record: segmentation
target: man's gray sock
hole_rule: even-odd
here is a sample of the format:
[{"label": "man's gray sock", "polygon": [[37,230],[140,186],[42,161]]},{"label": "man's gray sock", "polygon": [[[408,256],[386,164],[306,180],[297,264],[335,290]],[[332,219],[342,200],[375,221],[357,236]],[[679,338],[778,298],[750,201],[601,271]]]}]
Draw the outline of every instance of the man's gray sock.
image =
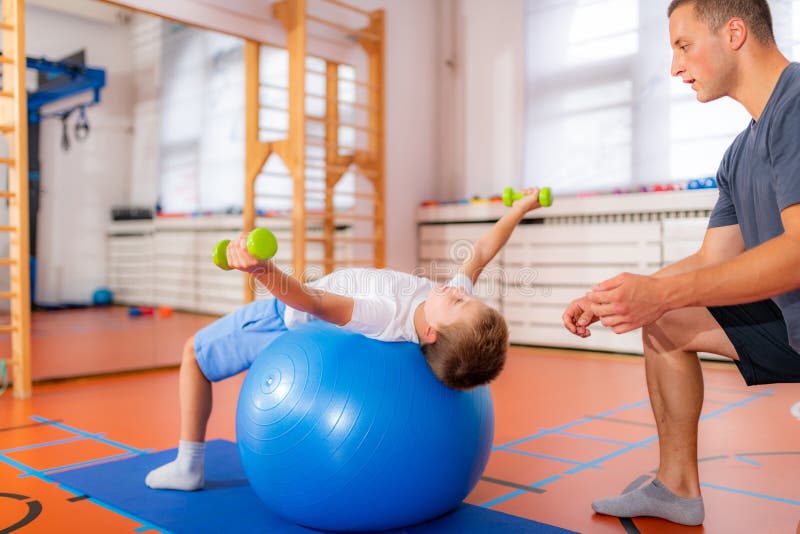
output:
[{"label": "man's gray sock", "polygon": [[704,507],[702,497],[688,499],[679,497],[673,493],[655,478],[650,484],[617,497],[602,499],[592,502],[592,507],[595,512],[618,517],[629,517],[649,516],[661,518],[680,524],[690,526],[701,525],[704,519]]},{"label": "man's gray sock", "polygon": [[176,460],[151,471],[146,477],[145,484],[151,488],[158,489],[170,489],[188,491],[201,489],[204,484],[204,443],[200,443],[180,441]]}]

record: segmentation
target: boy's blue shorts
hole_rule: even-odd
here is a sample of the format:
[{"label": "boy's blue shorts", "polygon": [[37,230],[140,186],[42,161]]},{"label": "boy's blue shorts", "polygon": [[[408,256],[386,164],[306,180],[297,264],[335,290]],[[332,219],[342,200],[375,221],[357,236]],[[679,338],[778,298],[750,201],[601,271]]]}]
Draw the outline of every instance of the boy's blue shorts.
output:
[{"label": "boy's blue shorts", "polygon": [[286,305],[276,299],[263,299],[254,301],[223,317],[197,332],[194,337],[194,347],[197,361],[204,375],[211,381],[217,381],[237,374],[249,368],[258,354],[283,333],[287,331],[283,318]]}]

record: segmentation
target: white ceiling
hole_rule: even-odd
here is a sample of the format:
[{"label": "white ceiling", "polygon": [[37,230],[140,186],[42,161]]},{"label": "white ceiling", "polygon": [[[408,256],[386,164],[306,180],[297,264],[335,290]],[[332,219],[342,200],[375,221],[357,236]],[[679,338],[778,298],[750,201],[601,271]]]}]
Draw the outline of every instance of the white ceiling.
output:
[{"label": "white ceiling", "polygon": [[126,17],[126,11],[118,7],[94,0],[27,0],[26,4],[39,7],[80,17],[112,24],[119,23],[123,21]]}]

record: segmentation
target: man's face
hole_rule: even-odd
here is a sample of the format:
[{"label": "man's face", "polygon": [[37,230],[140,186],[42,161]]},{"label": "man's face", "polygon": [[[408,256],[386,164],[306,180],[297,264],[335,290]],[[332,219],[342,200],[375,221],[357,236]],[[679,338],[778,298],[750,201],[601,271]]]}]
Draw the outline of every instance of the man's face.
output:
[{"label": "man's face", "polygon": [[732,52],[727,43],[728,37],[724,28],[714,34],[706,23],[698,20],[695,15],[694,4],[688,3],[675,9],[669,19],[669,32],[673,55],[671,70],[671,75],[681,77],[685,83],[690,83],[700,102],[708,102],[729,94],[735,74]]}]

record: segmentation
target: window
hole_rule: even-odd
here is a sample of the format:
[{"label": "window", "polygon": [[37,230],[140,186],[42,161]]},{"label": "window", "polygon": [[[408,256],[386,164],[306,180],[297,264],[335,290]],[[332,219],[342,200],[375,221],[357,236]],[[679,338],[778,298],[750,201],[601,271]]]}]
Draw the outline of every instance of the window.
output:
[{"label": "window", "polygon": [[[525,53],[526,85],[524,186],[550,185],[559,193],[629,190],[657,183],[671,183],[714,175],[726,148],[751,119],[740,104],[727,98],[704,104],[697,102],[693,90],[669,74],[671,60],[665,2],[646,0],[525,0]],[[800,0],[770,1],[779,46],[791,58],[800,55]]]},{"label": "window", "polygon": [[[244,197],[244,63],[242,39],[165,22],[162,60],[163,80],[161,99],[160,165],[159,200],[162,210],[169,213],[216,212],[242,209]],[[288,133],[288,52],[284,49],[262,45],[260,56],[260,87],[259,135],[262,142],[285,139]],[[286,213],[292,210],[293,184],[285,165],[276,155],[269,158],[256,182],[256,209],[261,212]],[[324,204],[325,123],[308,120],[306,124],[307,145],[306,150],[306,208],[311,211],[323,210]],[[315,72],[325,72],[325,61],[310,56],[306,61],[306,116],[324,117],[326,102],[326,77]],[[349,124],[361,119],[352,105],[356,100],[354,67],[339,65],[339,113],[341,123]],[[355,176],[347,171],[335,188],[334,208],[341,211],[354,205]],[[350,153],[349,148],[364,144],[353,127],[342,125],[339,129],[340,156]]]}]

